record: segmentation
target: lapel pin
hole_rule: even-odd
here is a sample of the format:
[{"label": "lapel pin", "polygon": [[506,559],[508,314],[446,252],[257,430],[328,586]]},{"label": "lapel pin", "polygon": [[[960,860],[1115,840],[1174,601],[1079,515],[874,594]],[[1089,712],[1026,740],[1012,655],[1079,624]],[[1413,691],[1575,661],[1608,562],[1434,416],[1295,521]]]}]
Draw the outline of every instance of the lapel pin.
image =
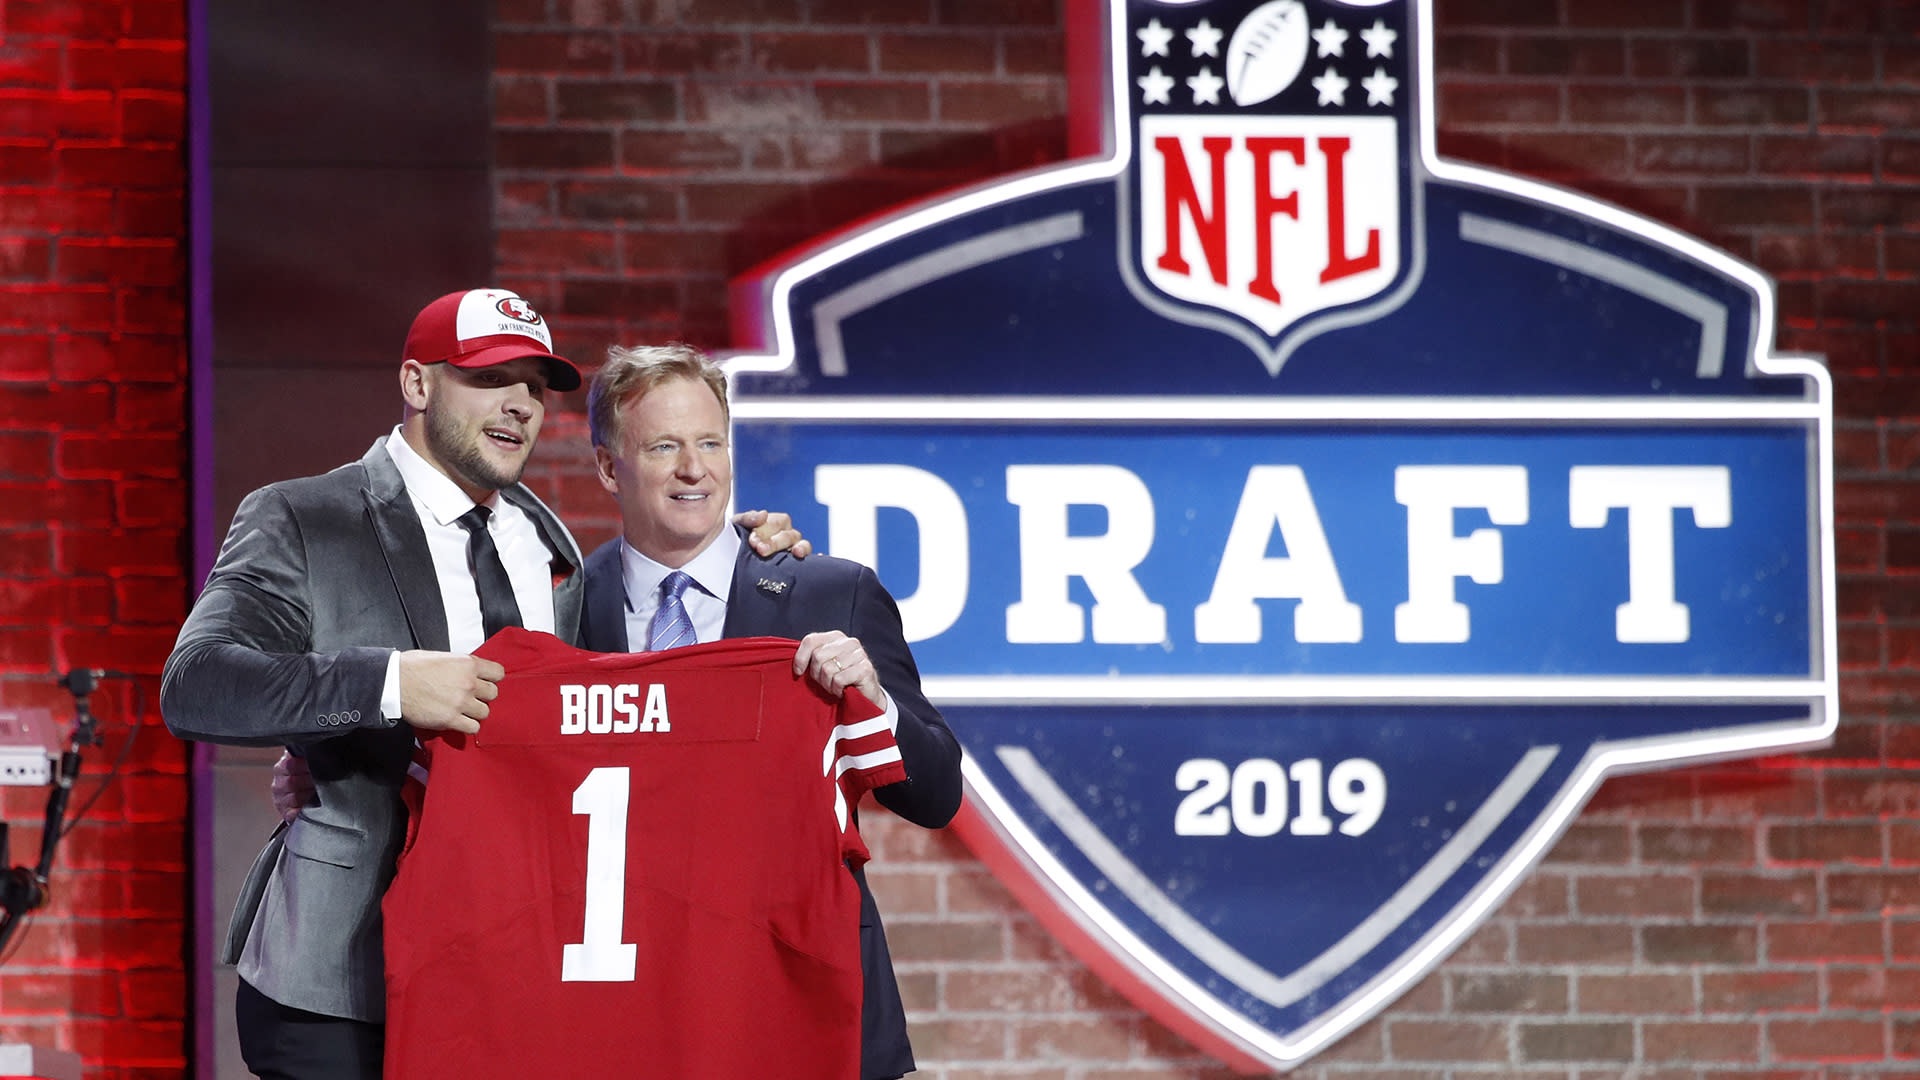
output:
[{"label": "lapel pin", "polygon": [[762,591],[777,596],[784,592],[790,583],[785,581],[776,581],[762,578],[757,581],[757,588]]}]

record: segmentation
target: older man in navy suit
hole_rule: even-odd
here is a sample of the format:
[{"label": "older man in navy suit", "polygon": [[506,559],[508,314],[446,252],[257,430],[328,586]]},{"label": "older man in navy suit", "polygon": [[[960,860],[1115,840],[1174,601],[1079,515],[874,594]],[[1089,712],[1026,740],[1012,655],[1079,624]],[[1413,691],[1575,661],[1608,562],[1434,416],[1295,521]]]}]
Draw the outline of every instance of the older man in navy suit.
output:
[{"label": "older man in navy suit", "polygon": [[[762,558],[725,517],[732,485],[727,390],[722,372],[704,355],[683,345],[634,349],[615,348],[591,384],[588,409],[600,480],[620,504],[623,534],[586,558],[581,645],[600,651],[629,651],[731,637],[770,635],[800,639],[794,666],[837,695],[852,685],[897,716],[895,732],[909,779],[875,791],[879,803],[924,828],[944,827],[956,813],[961,799],[960,752],[955,736],[923,694],[896,605],[869,567],[819,554],[802,561],[784,553]],[[903,1011],[878,913],[862,872],[854,871],[862,892],[861,937],[864,989],[861,1080],[898,1077],[914,1068]]]}]

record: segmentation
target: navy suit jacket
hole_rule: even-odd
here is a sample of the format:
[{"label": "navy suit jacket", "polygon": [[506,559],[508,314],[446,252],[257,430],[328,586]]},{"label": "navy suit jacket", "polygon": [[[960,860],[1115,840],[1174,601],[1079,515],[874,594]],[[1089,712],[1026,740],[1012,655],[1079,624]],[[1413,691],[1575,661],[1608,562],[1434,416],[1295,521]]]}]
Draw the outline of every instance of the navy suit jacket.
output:
[{"label": "navy suit jacket", "polygon": [[[723,637],[776,636],[798,639],[812,632],[838,630],[860,640],[900,715],[895,735],[909,779],[875,790],[876,800],[896,814],[927,829],[944,827],[957,811],[961,799],[960,746],[943,719],[922,693],[917,668],[905,641],[897,606],[869,567],[819,554],[800,561],[783,552],[763,559],[746,543],[743,530],[723,627]],[[864,981],[861,1077],[866,1080],[897,1077],[914,1069],[902,1006],[880,918],[862,870],[855,872],[862,899],[860,938]],[[602,546],[585,560],[581,646],[599,652],[630,652],[626,629],[627,609],[619,539]]]}]

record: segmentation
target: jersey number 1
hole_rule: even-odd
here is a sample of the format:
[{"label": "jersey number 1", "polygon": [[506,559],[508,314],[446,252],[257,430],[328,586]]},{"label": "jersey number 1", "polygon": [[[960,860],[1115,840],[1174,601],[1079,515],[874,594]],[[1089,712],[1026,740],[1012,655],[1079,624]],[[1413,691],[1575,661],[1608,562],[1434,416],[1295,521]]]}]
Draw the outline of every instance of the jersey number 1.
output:
[{"label": "jersey number 1", "polygon": [[562,982],[632,982],[636,977],[637,945],[622,942],[630,771],[626,766],[593,768],[586,780],[573,791],[572,813],[588,815],[584,929],[582,942],[563,945]]}]

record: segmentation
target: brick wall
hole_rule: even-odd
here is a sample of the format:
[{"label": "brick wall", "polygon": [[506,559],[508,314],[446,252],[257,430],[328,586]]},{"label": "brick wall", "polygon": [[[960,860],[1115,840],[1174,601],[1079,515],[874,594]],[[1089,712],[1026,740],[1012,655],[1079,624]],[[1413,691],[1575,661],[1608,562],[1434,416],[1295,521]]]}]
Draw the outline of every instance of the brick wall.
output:
[{"label": "brick wall", "polygon": [[[1437,27],[1442,152],[1566,184],[1650,214],[1758,264],[1780,281],[1781,348],[1826,353],[1836,380],[1844,724],[1830,752],[1612,781],[1502,912],[1402,1001],[1299,1071],[1310,1078],[1520,1074],[1545,1078],[1849,1075],[1920,1067],[1920,730],[1920,589],[1920,422],[1920,5],[1906,0],[1440,0]],[[606,343],[678,339],[723,346],[726,279],[787,247],[919,194],[1065,157],[1064,17],[1049,0],[497,0],[495,33],[499,275],[555,316],[563,348],[590,361]],[[867,827],[924,1075],[952,1080],[1154,1080],[1217,1076],[1221,1070],[1115,996],[1051,942],[953,838],[895,826],[881,813]],[[609,503],[591,479],[577,401],[551,422],[536,480],[591,545],[615,532]]]},{"label": "brick wall", "polygon": [[[20,931],[0,968],[0,1040],[74,1050],[84,1055],[90,1080],[184,1076],[188,987],[183,970],[188,906],[186,750],[162,728],[156,706],[158,674],[182,615],[187,592],[184,287],[184,7],[179,0],[0,2],[0,708],[47,708],[64,724],[72,718],[72,699],[53,682],[57,674],[82,665],[133,673],[136,680],[110,679],[93,700],[105,745],[88,750],[73,806],[91,799],[121,756],[118,774],[67,838],[55,865],[53,902]],[[46,788],[0,787],[0,810],[14,829],[7,865],[37,862]]]}]

